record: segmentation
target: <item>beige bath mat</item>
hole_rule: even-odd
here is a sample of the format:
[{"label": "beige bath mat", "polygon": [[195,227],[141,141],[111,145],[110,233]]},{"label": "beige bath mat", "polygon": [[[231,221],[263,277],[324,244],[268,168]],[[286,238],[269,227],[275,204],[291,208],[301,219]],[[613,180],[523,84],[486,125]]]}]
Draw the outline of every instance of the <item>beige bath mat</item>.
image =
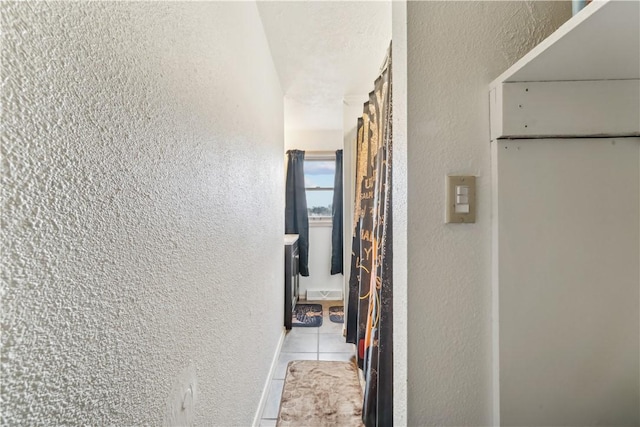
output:
[{"label": "beige bath mat", "polygon": [[285,380],[277,423],[277,427],[327,427],[331,426],[362,427],[362,396],[358,378],[356,363],[331,361],[301,361],[289,362]]}]

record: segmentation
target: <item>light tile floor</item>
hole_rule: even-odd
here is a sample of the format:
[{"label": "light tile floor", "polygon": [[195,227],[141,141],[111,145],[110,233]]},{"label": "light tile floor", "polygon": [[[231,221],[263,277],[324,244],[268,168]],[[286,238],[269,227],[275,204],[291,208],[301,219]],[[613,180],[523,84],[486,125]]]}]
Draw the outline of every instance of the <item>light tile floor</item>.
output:
[{"label": "light tile floor", "polygon": [[346,343],[343,334],[343,324],[334,323],[329,320],[329,307],[342,305],[342,301],[300,301],[300,303],[313,304],[323,304],[323,323],[321,327],[313,328],[293,327],[286,335],[270,387],[269,393],[265,407],[262,414],[260,426],[275,426],[279,408],[287,366],[290,361],[299,360],[349,361],[355,354],[355,345]]}]

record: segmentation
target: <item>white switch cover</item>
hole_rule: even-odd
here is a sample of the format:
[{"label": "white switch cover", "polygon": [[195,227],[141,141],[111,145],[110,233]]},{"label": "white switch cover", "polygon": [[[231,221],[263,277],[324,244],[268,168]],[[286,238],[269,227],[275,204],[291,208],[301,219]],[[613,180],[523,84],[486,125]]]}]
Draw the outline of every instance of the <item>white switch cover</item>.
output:
[{"label": "white switch cover", "polygon": [[447,182],[446,223],[475,223],[476,211],[475,182],[477,177],[473,176],[447,176]]},{"label": "white switch cover", "polygon": [[456,186],[456,195],[462,195],[467,196],[469,191],[469,187],[464,185],[458,185],[460,186]]},{"label": "white switch cover", "polygon": [[455,213],[458,214],[468,214],[470,210],[470,208],[469,204],[465,204],[456,204],[455,207]]},{"label": "white switch cover", "polygon": [[469,200],[468,195],[456,195],[456,205],[460,205],[464,204],[468,205],[469,202],[467,201]]}]

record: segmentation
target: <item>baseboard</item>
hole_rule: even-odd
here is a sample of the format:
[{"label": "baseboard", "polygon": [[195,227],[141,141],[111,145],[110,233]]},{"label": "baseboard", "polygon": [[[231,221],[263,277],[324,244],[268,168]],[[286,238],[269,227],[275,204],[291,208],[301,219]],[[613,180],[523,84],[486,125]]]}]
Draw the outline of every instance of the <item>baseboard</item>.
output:
[{"label": "baseboard", "polygon": [[280,353],[286,334],[286,330],[283,326],[282,332],[277,345],[268,374],[259,403],[256,413],[253,420],[252,427],[259,427],[261,419],[262,414],[267,400],[270,389],[271,382],[273,378],[277,365]]},{"label": "baseboard", "polygon": [[314,301],[321,300],[333,300],[337,301],[343,299],[342,290],[307,290],[306,295],[306,300]]}]

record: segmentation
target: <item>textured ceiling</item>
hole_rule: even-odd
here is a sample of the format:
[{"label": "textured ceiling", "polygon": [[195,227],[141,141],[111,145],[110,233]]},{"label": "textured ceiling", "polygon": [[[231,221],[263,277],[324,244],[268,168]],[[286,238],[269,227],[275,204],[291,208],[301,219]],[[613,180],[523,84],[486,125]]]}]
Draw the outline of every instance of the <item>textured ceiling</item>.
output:
[{"label": "textured ceiling", "polygon": [[[342,121],[342,100],[345,95],[360,95],[369,93],[377,76],[391,38],[391,3],[379,1],[341,2],[311,1],[285,2],[270,2],[258,2],[258,7],[285,97],[296,106],[287,127],[331,128],[338,118]],[[306,114],[300,110],[313,110],[314,114]],[[328,116],[324,118],[320,111],[324,111]],[[311,122],[302,118],[313,117]]]}]

